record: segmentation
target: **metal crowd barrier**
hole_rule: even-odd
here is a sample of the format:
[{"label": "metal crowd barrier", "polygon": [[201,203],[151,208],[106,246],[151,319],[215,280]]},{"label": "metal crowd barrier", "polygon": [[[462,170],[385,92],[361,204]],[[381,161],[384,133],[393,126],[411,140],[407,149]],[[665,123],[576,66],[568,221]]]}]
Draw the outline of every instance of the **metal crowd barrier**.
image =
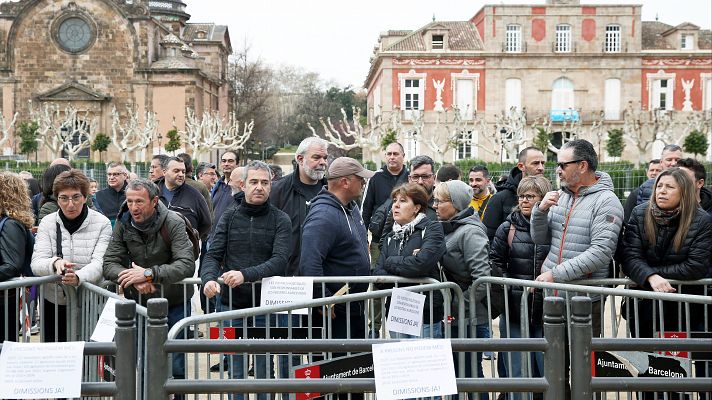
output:
[{"label": "metal crowd barrier", "polygon": [[[16,278],[0,283],[0,311],[3,315],[0,319],[0,341],[9,340],[20,342],[30,342],[33,336],[40,337],[39,341],[44,342],[46,337],[55,338],[60,336],[73,337],[70,332],[71,324],[67,325],[67,330],[61,331],[59,324],[60,318],[55,318],[50,327],[45,324],[45,319],[40,317],[45,311],[46,304],[53,308],[47,312],[54,311],[54,315],[60,314],[58,306],[48,302],[45,298],[44,284],[56,283],[62,279],[58,276],[43,276],[45,277]],[[62,319],[66,320],[72,316],[64,315]]]},{"label": "metal crowd barrier", "polygon": [[[333,304],[343,304],[377,298],[389,295],[392,289],[383,290],[319,299],[282,306],[274,306],[237,310],[186,318],[168,330],[164,317],[167,312],[167,303],[158,299],[149,300],[148,347],[162,350],[151,352],[147,361],[150,385],[148,389],[149,399],[166,399],[169,394],[244,392],[257,393],[284,392],[314,392],[319,390],[337,393],[355,393],[374,392],[374,379],[320,380],[281,379],[277,380],[244,379],[214,380],[174,380],[162,381],[159,377],[165,377],[170,354],[181,352],[219,352],[274,353],[278,354],[291,353],[370,351],[370,346],[375,343],[382,343],[385,339],[269,339],[232,341],[228,340],[195,340],[175,339],[179,332],[191,324],[215,322],[301,308],[321,307]],[[564,301],[552,300],[546,304],[549,315],[546,328],[548,340],[540,339],[509,339],[496,343],[483,339],[452,339],[453,350],[460,354],[466,351],[503,348],[509,350],[543,351],[547,353],[547,364],[550,368],[549,377],[558,374],[556,366],[563,362],[563,343],[564,331],[563,319]],[[490,380],[458,378],[458,387],[463,393],[475,391],[484,392],[495,390],[547,392],[547,399],[560,399],[563,394],[563,377],[548,382],[541,378],[528,378],[500,380]],[[406,290],[419,291],[448,288],[459,294],[459,285],[449,282],[410,287]],[[460,306],[459,315],[464,315],[464,304],[458,300]],[[460,368],[464,367],[464,359],[459,356]]]},{"label": "metal crowd barrier", "polygon": [[[693,281],[669,281],[677,289],[677,293],[660,293],[642,290],[631,290],[636,285],[628,279],[605,279],[576,281],[568,284],[550,283],[494,277],[482,277],[473,282],[473,287],[483,286],[487,289],[486,303],[488,310],[492,309],[495,294],[493,287],[503,287],[505,308],[499,319],[499,337],[510,337],[512,332],[521,326],[521,337],[537,337],[536,332],[531,332],[531,290],[541,290],[546,295],[564,296],[568,316],[572,316],[572,301],[575,296],[601,296],[601,313],[599,322],[602,338],[632,338],[644,336],[639,334],[639,327],[636,322],[646,318],[653,323],[653,328],[660,333],[689,338],[695,336],[706,342],[708,349],[712,349],[712,335],[710,331],[710,307],[712,300],[712,279]],[[497,360],[490,360],[490,369],[501,376],[537,377],[535,355],[523,353],[500,353]],[[695,360],[695,370],[690,369],[691,374],[708,378],[708,390],[712,390],[712,364],[710,351],[704,360]],[[491,321],[477,321],[472,308],[469,314],[473,324],[487,322],[492,333],[496,325]],[[569,323],[567,330],[568,342],[571,346],[574,323]],[[639,310],[638,304],[652,305],[649,315]],[[520,317],[515,319],[509,312],[514,309]],[[512,295],[513,290],[522,294],[520,299]],[[669,312],[672,307],[673,313],[666,318],[665,310]],[[471,291],[470,302],[474,302],[474,291]],[[705,397],[700,395],[699,399],[711,399],[712,395]],[[622,306],[623,300],[632,306]],[[683,293],[692,291],[703,295]],[[620,394],[615,392],[614,397],[619,398]],[[668,333],[666,326],[674,331]],[[689,386],[689,390],[695,390],[693,386]],[[664,340],[656,337],[654,341]],[[678,354],[671,351],[672,356]],[[639,398],[645,398],[640,393]],[[604,392],[603,397],[609,396]],[[656,388],[652,385],[647,388]]]}]

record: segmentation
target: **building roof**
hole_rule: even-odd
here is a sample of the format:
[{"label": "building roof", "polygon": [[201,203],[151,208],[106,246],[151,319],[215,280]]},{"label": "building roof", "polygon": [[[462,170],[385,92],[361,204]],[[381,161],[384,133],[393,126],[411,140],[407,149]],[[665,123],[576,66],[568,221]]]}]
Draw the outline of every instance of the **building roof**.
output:
[{"label": "building roof", "polygon": [[[187,23],[183,33],[183,39],[189,41],[222,41],[227,30],[227,26],[223,25],[218,25],[211,23]],[[199,33],[201,31],[206,33],[204,38],[199,37]]]},{"label": "building roof", "polygon": [[703,50],[708,50],[712,49],[712,31],[699,29],[696,25],[688,23],[684,23],[674,26],[658,21],[642,21],[642,50],[677,50],[677,40],[669,40],[668,36],[678,30],[697,30],[698,49]]},{"label": "building roof", "polygon": [[385,51],[427,51],[424,34],[429,30],[445,29],[448,30],[448,49],[457,51],[478,50],[483,50],[483,45],[476,28],[474,24],[468,21],[434,21],[415,31],[405,34],[409,31],[389,31],[388,35],[399,36],[403,35],[406,37],[382,50]]}]

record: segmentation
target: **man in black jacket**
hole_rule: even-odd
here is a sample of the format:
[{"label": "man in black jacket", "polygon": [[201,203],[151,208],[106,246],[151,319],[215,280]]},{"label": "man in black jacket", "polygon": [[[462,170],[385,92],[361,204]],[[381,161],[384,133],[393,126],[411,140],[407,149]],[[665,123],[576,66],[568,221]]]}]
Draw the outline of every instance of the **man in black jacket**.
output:
[{"label": "man in black jacket", "polygon": [[160,190],[160,199],[168,209],[178,212],[185,216],[191,224],[193,228],[197,230],[201,238],[205,238],[211,227],[212,222],[208,206],[200,192],[192,187],[185,184],[185,165],[183,161],[176,157],[170,157],[167,161],[166,168],[164,168],[164,177],[160,179],[156,182]]},{"label": "man in black jacket", "polygon": [[701,208],[707,212],[712,217],[712,192],[705,187],[706,170],[703,164],[692,158],[685,158],[677,161],[677,166],[687,172],[694,183],[698,202]]},{"label": "man in black jacket", "polygon": [[385,158],[386,164],[369,180],[362,206],[362,214],[365,226],[369,225],[373,211],[390,198],[391,190],[400,183],[407,183],[408,177],[408,171],[405,167],[404,162],[404,151],[403,147],[400,143],[396,142],[388,145],[385,151]]},{"label": "man in black jacket", "polygon": [[511,170],[510,175],[505,183],[496,187],[497,191],[495,195],[489,200],[486,214],[483,217],[482,221],[487,228],[487,235],[491,243],[497,229],[506,219],[513,209],[518,203],[517,193],[517,188],[522,178],[527,176],[544,175],[545,156],[537,147],[528,147],[519,152],[517,166]]},{"label": "man in black jacket", "polygon": [[305,220],[311,200],[316,196],[327,183],[325,177],[328,153],[327,154],[328,144],[325,140],[315,137],[310,137],[303,140],[300,144],[295,155],[294,172],[273,183],[272,189],[269,199],[270,203],[290,216],[292,226],[289,258],[286,275],[291,276],[298,275],[299,262],[301,245],[301,230]]},{"label": "man in black jacket", "polygon": [[[268,203],[271,186],[271,173],[268,165],[260,161],[254,161],[246,166],[242,187],[245,196],[242,203],[234,205],[227,209],[218,224],[200,275],[204,286],[203,291],[208,298],[221,294],[219,310],[242,309],[260,305],[260,291],[257,285],[253,293],[253,282],[257,282],[266,277],[285,275],[289,246],[291,224],[288,215]],[[243,365],[243,354],[231,355],[230,375],[231,379],[246,379]],[[255,369],[256,378],[266,378],[266,356],[258,354],[255,358]],[[265,316],[256,316],[252,326],[259,327],[267,326]],[[288,378],[288,363],[282,362],[281,378]],[[242,327],[244,319],[232,320],[232,327]],[[225,284],[220,285],[216,282],[220,276]],[[230,398],[243,399],[242,395],[236,395]],[[270,365],[270,371],[274,368]]]},{"label": "man in black jacket", "polygon": [[107,168],[107,179],[108,187],[97,192],[95,196],[95,205],[96,209],[108,218],[111,222],[113,227],[119,211],[126,198],[125,192],[128,175],[128,171],[122,163],[116,162],[111,162]]}]

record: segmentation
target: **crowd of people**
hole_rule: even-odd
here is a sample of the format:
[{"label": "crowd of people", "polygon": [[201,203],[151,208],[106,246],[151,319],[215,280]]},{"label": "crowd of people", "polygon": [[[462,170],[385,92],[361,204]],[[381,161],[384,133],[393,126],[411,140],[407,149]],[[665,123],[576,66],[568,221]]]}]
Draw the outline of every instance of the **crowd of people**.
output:
[{"label": "crowd of people", "polygon": [[[542,293],[514,287],[506,291],[508,308],[494,298],[503,292],[488,293],[485,285],[472,286],[478,278],[493,275],[533,281],[558,283],[612,277],[612,263],[617,263],[638,289],[670,293],[678,289],[670,280],[695,280],[712,276],[712,194],[705,185],[705,167],[693,158],[683,158],[680,147],[666,145],[659,160],[651,161],[647,181],[621,204],[609,175],[598,169],[598,157],[591,143],[584,140],[567,141],[556,157],[557,191],[544,175],[545,155],[533,146],[520,151],[517,164],[506,178],[494,185],[486,166],[473,166],[465,176],[452,164],[437,169],[431,157],[418,155],[406,165],[403,146],[396,142],[385,147],[385,165],[374,173],[352,158],[340,157],[329,162],[328,142],[313,136],[302,141],[295,154],[293,173],[282,177],[280,169],[257,160],[242,166],[235,151],[223,152],[219,165],[200,161],[194,171],[190,155],[153,157],[148,178],[132,177],[122,162],[107,165],[107,186],[99,191],[96,183],[63,159],[55,160],[41,178],[41,191],[32,176],[0,172],[0,281],[21,276],[27,258],[35,276],[62,275],[61,283],[46,285],[42,319],[46,326],[58,326],[46,340],[66,341],[66,299],[61,286],[108,280],[121,287],[126,297],[145,302],[152,297],[164,297],[169,303],[168,326],[189,315],[192,286],[173,285],[198,273],[203,311],[244,309],[259,304],[260,293],[252,284],[271,276],[394,276],[455,282],[469,298],[466,315],[476,314],[476,324],[466,326],[467,337],[491,337],[490,322],[502,313],[500,337],[542,336]],[[383,335],[381,304],[356,302],[330,308],[330,338],[363,338]],[[701,313],[684,316],[673,302],[659,310],[649,301],[639,301],[633,336],[654,337],[656,313],[664,312],[666,328],[688,318],[695,329],[711,331]],[[443,296],[437,291],[427,294],[422,337],[442,338],[445,320],[456,328],[459,321],[444,314]],[[517,353],[498,357],[498,376],[521,376],[521,357]],[[287,325],[286,314],[272,319],[261,317],[229,321],[230,326]],[[226,364],[232,378],[245,378],[247,361],[237,353]],[[604,299],[593,294],[593,335],[600,335]],[[185,377],[185,355],[173,356],[172,374],[177,378]],[[341,291],[343,284],[329,283],[314,292],[329,297]],[[464,376],[482,376],[482,353],[475,353],[477,370],[471,372],[469,359]],[[267,357],[255,357],[257,378],[266,378]],[[532,354],[533,376],[543,375],[541,355]],[[0,326],[1,340],[14,338],[17,326]],[[365,292],[368,284],[351,283],[349,293]],[[279,375],[287,378],[286,362],[280,361]],[[527,297],[526,316],[521,311],[522,295]],[[701,288],[684,287],[687,293],[700,293]],[[6,294],[0,302],[13,301]],[[4,317],[4,324],[17,319]],[[38,225],[34,238],[29,232]],[[376,289],[391,287],[381,283]]]}]

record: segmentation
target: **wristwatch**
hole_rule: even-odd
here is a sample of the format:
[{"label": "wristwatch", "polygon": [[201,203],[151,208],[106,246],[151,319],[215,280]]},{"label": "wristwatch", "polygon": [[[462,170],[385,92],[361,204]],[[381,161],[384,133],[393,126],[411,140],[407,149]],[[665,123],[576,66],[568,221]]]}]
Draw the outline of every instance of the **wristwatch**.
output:
[{"label": "wristwatch", "polygon": [[150,283],[152,283],[154,279],[153,269],[148,268],[144,270],[144,277],[145,277],[147,282]]}]

